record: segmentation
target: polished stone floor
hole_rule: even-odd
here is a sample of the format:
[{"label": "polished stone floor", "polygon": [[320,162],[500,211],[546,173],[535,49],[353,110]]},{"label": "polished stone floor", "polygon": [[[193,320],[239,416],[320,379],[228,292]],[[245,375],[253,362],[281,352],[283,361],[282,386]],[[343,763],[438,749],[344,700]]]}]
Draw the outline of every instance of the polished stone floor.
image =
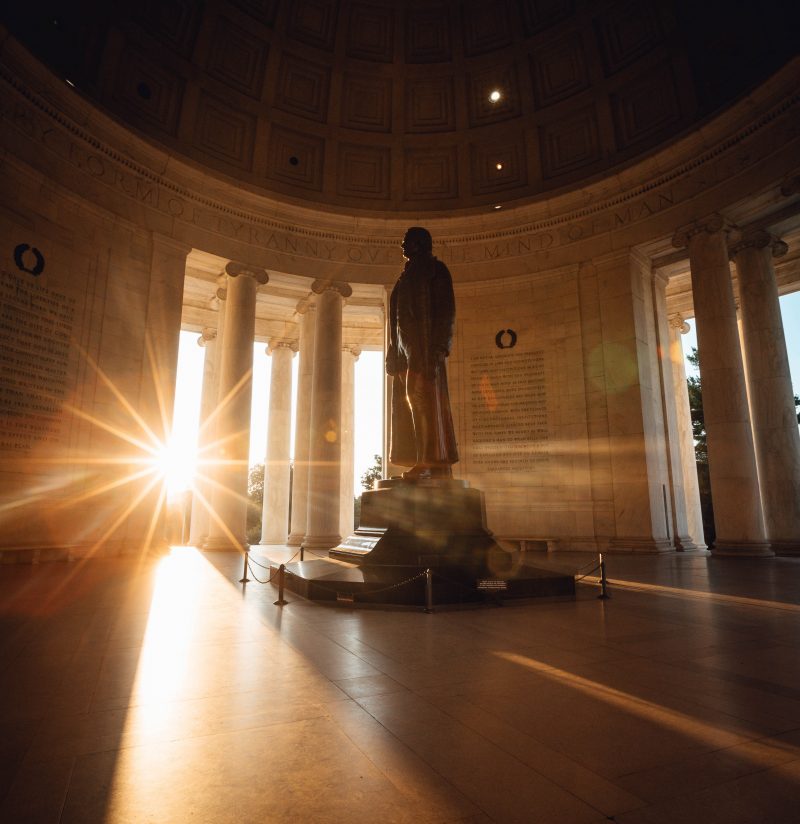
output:
[{"label": "polished stone floor", "polygon": [[[710,558],[704,553],[657,557],[610,556],[611,600],[598,601],[596,585],[580,584],[577,600],[455,611],[385,611],[320,606],[288,596],[288,606],[274,606],[276,588],[251,582],[242,592],[239,558],[176,547],[170,555],[154,561],[117,560],[0,567],[0,821],[5,822],[193,822],[443,822],[617,822],[621,824],[796,822],[800,814],[800,559],[742,560]],[[577,569],[587,556],[528,555],[541,563]],[[290,552],[274,547],[268,557],[287,561]]]}]

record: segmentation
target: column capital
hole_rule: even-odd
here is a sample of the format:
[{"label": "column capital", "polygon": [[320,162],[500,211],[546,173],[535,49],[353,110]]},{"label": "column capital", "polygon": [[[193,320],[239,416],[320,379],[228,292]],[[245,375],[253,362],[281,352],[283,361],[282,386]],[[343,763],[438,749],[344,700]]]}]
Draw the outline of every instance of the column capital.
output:
[{"label": "column capital", "polygon": [[230,261],[225,267],[225,271],[228,276],[234,278],[240,276],[250,276],[258,285],[263,285],[267,283],[269,279],[267,272],[263,269],[234,261]]},{"label": "column capital", "polygon": [[358,359],[362,351],[362,347],[358,344],[344,344],[341,351],[353,354],[354,360],[358,360]]},{"label": "column capital", "polygon": [[299,349],[299,343],[295,340],[280,338],[271,338],[269,341],[265,351],[267,355],[271,355],[277,348],[285,348],[291,350],[292,354],[296,353]]},{"label": "column capital", "polygon": [[216,328],[206,327],[202,329],[202,330],[198,338],[197,343],[202,349],[208,344],[216,340],[217,336],[217,332]]},{"label": "column capital", "polygon": [[713,214],[684,225],[675,230],[672,240],[672,245],[676,248],[687,248],[692,237],[703,232],[710,234],[729,231],[731,227],[728,221],[721,214],[715,213]]},{"label": "column capital", "polygon": [[770,233],[760,229],[752,231],[745,231],[737,242],[730,247],[729,252],[730,259],[734,259],[739,252],[747,248],[754,248],[759,249],[770,248],[772,253],[772,257],[778,258],[784,255],[788,252],[788,247],[786,243]]},{"label": "column capital", "polygon": [[312,291],[316,294],[321,294],[328,290],[336,291],[344,298],[349,298],[352,294],[352,288],[348,283],[326,279],[317,279],[312,284]]},{"label": "column capital", "polygon": [[680,313],[675,313],[668,316],[668,323],[671,328],[679,329],[681,334],[684,335],[690,331],[690,326],[684,319]]}]

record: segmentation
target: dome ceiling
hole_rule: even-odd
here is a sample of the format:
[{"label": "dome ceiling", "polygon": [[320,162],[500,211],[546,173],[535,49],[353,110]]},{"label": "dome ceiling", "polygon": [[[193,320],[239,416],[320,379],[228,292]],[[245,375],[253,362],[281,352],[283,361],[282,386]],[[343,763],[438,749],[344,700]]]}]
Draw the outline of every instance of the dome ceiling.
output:
[{"label": "dome ceiling", "polygon": [[[505,0],[421,3],[364,0],[252,0],[151,2],[131,4],[65,3],[63,11],[34,2],[11,13],[10,29],[54,70],[125,123],[186,158],[260,190],[329,207],[385,213],[488,209],[577,185],[647,153],[739,93],[774,66],[752,59],[749,72],[725,70],[724,61],[741,64],[741,48],[725,56],[724,45],[746,21],[711,28],[692,11],[693,22],[716,33],[718,44],[692,34],[683,3],[549,0]],[[774,64],[782,58],[774,43],[768,52]]]}]

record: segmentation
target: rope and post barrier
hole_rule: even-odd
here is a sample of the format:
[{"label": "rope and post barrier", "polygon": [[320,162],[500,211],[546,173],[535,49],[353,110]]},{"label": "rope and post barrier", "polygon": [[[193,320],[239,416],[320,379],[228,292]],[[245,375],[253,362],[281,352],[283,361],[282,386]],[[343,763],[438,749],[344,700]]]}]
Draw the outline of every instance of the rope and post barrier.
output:
[{"label": "rope and post barrier", "polygon": [[598,598],[604,600],[610,598],[607,589],[607,585],[605,561],[601,552],[599,556],[600,582],[601,592]]},{"label": "rope and post barrier", "polygon": [[245,545],[243,549],[243,570],[242,577],[239,581],[239,583],[245,584],[249,582],[248,574],[249,568],[249,546]]},{"label": "rope and post barrier", "polygon": [[278,587],[279,591],[278,598],[273,604],[281,607],[289,603],[289,602],[284,599],[285,573],[285,564],[280,564],[278,572]]},{"label": "rope and post barrier", "polygon": [[425,573],[425,607],[424,612],[430,614],[434,612],[433,601],[433,574],[431,568],[426,568]]}]

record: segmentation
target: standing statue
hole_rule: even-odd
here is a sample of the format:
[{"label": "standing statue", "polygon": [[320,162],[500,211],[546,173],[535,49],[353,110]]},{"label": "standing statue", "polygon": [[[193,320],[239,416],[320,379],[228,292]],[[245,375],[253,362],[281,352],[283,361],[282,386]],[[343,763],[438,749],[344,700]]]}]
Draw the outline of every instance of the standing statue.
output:
[{"label": "standing statue", "polygon": [[406,233],[402,243],[403,254],[407,262],[392,292],[390,300],[389,342],[386,360],[386,372],[393,377],[390,461],[398,465],[413,467],[402,475],[407,480],[453,477],[451,466],[458,461],[458,457],[448,392],[445,360],[450,351],[455,317],[455,305],[451,276],[446,266],[432,254],[432,237],[426,229],[412,226]]}]

